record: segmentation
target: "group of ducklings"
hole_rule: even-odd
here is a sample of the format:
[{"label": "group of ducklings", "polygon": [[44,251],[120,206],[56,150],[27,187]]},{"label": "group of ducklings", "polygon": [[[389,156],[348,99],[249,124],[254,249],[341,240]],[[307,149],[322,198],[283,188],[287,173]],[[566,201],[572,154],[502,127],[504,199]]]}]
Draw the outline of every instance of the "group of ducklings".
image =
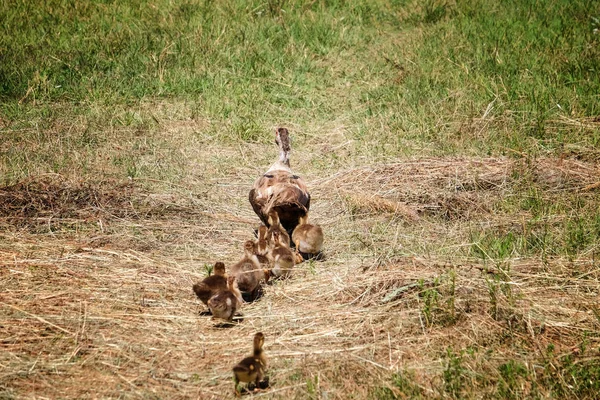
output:
[{"label": "group of ducklings", "polygon": [[244,256],[240,261],[230,267],[227,275],[224,262],[216,262],[210,275],[200,282],[193,285],[193,290],[197,296],[209,309],[214,318],[218,318],[231,322],[236,313],[246,301],[255,301],[260,295],[263,282],[268,282],[272,278],[287,278],[291,276],[294,266],[303,261],[305,257],[311,257],[320,254],[323,242],[323,229],[318,225],[309,224],[306,216],[302,217],[292,234],[292,239],[282,226],[279,220],[277,212],[273,210],[269,215],[269,227],[262,225],[258,227],[258,237],[257,241],[249,240],[244,243]]},{"label": "group of ducklings", "polygon": [[[257,240],[247,240],[244,244],[244,256],[240,261],[230,267],[227,275],[224,263],[216,261],[212,274],[193,286],[193,290],[197,296],[209,309],[213,317],[231,322],[238,311],[246,301],[253,301],[260,297],[263,284],[277,278],[288,278],[292,275],[295,265],[309,258],[320,257],[323,243],[323,232],[320,226],[308,222],[308,212],[310,205],[310,195],[302,178],[292,173],[289,162],[291,147],[289,133],[286,128],[277,128],[275,132],[275,141],[280,151],[278,160],[262,176],[258,177],[249,195],[249,200],[254,210],[263,223],[257,228]],[[235,392],[239,397],[238,382],[253,382],[256,388],[260,388],[266,366],[266,359],[263,352],[264,336],[260,331],[254,335],[253,354],[245,358],[233,368],[235,383]]]}]

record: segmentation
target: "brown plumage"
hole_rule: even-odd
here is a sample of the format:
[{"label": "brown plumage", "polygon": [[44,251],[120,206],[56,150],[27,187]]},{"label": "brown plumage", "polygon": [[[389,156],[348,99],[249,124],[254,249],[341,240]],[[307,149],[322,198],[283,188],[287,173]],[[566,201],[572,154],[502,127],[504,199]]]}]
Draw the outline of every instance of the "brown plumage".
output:
[{"label": "brown plumage", "polygon": [[294,230],[292,234],[292,239],[295,245],[297,251],[304,253],[311,257],[315,256],[321,252],[323,243],[323,232],[321,226],[308,223],[308,214],[299,218],[299,223]]},{"label": "brown plumage", "polygon": [[227,290],[221,291],[209,299],[207,304],[214,318],[220,318],[228,321],[232,321],[235,313],[242,306],[243,302],[242,296],[237,284],[235,276],[229,276],[227,280],[228,286]]},{"label": "brown plumage", "polygon": [[269,268],[270,270],[270,261],[267,255],[269,250],[269,246],[267,238],[267,230],[268,232],[267,226],[261,225],[258,230],[258,240],[254,244],[254,252],[263,271],[265,282],[268,282],[270,275]]},{"label": "brown plumage", "polygon": [[255,182],[249,194],[249,200],[255,212],[266,226],[270,226],[268,219],[269,211],[273,210],[277,211],[282,225],[287,232],[291,233],[297,224],[300,217],[308,212],[310,205],[310,195],[303,179],[291,172],[289,157],[291,150],[289,134],[287,128],[277,128],[275,140],[280,152],[278,160],[261,176]]},{"label": "brown plumage", "polygon": [[268,243],[267,239],[268,235],[268,229],[265,225],[261,225],[258,229],[258,240],[256,244],[256,254],[259,255],[264,256],[267,254],[268,248]]},{"label": "brown plumage", "polygon": [[234,378],[235,382],[235,388],[234,388],[236,396],[241,396],[238,387],[240,382],[253,382],[258,389],[260,382],[264,376],[267,362],[262,348],[264,343],[264,335],[260,332],[255,334],[253,342],[253,354],[250,356],[245,358],[233,367]]},{"label": "brown plumage", "polygon": [[273,234],[274,232],[278,232],[280,241],[285,245],[289,247],[291,242],[290,236],[281,224],[279,216],[277,210],[271,210],[268,214],[269,227],[267,231],[267,240],[272,240]]},{"label": "brown plumage", "polygon": [[244,249],[245,255],[241,260],[230,268],[231,275],[236,276],[238,285],[241,292],[249,294],[250,298],[253,300],[257,297],[261,281],[265,278],[265,274],[256,254],[255,253],[255,244],[250,239],[244,243]]},{"label": "brown plumage", "polygon": [[193,290],[199,299],[206,305],[211,297],[224,290],[228,290],[225,266],[222,262],[216,262],[213,268],[212,275],[208,276],[203,281],[193,285]]},{"label": "brown plumage", "polygon": [[273,234],[272,241],[268,255],[272,265],[272,269],[270,271],[270,275],[277,277],[289,277],[296,262],[294,254],[290,248],[281,242],[279,232],[275,231]]}]

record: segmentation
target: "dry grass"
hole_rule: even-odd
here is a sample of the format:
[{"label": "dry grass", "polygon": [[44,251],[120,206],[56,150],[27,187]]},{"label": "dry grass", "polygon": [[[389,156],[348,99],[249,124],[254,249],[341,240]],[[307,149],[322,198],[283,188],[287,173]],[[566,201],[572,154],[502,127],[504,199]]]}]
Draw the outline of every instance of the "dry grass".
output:
[{"label": "dry grass", "polygon": [[[392,384],[393,373],[412,370],[416,390],[425,397],[447,397],[448,348],[471,350],[472,356],[463,361],[463,368],[472,371],[470,383],[482,386],[481,393],[467,392],[466,397],[493,395],[492,386],[482,385],[478,377],[485,370],[490,381],[499,381],[498,366],[512,359],[536,363],[552,343],[558,354],[577,354],[583,332],[597,332],[599,322],[595,315],[600,273],[592,257],[546,259],[519,257],[492,264],[471,258],[466,251],[469,230],[482,224],[509,223],[523,216],[496,213],[498,200],[511,195],[525,173],[549,193],[589,189],[600,175],[598,165],[575,161],[550,159],[532,160],[452,158],[415,160],[343,170],[311,181],[314,219],[325,228],[327,261],[302,263],[293,279],[267,286],[263,298],[243,308],[243,321],[231,328],[221,328],[198,312],[204,310],[192,293],[192,283],[204,277],[204,265],[219,259],[231,264],[242,254],[241,245],[258,223],[245,199],[255,171],[243,166],[224,174],[205,177],[202,185],[195,188],[192,180],[168,187],[150,182],[77,182],[55,175],[43,176],[0,189],[0,347],[0,392],[3,398],[225,398],[232,395],[231,366],[250,351],[252,334],[264,331],[272,388],[260,395],[272,398],[365,398],[379,396],[383,387],[400,397],[402,389]],[[600,346],[599,338],[589,337],[589,347]],[[494,287],[499,291],[495,303],[489,294]]]},{"label": "dry grass", "polygon": [[[253,334],[264,331],[272,388],[256,397],[291,399],[497,398],[597,398],[600,391],[599,325],[600,174],[598,2],[562,0],[530,3],[487,1],[240,1],[34,2],[8,0],[0,8],[0,106],[0,398],[227,398],[233,395],[231,367],[249,352]],[[261,300],[243,307],[244,321],[226,330],[199,313],[205,310],[190,289],[215,261],[237,262],[258,221],[246,199],[252,182],[276,157],[271,127],[288,126],[293,136],[292,168],[311,184],[311,219],[321,224],[326,234],[324,262],[302,263],[293,279],[267,286]]]}]

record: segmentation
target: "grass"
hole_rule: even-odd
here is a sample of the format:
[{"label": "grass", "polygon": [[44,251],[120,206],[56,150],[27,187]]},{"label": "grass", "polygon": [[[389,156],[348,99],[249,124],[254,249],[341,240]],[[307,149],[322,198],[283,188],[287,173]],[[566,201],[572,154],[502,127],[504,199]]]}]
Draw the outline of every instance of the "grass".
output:
[{"label": "grass", "polygon": [[[231,394],[231,366],[248,352],[253,333],[265,332],[272,398],[595,398],[600,383],[597,292],[600,249],[599,154],[600,138],[600,4],[586,1],[427,1],[393,0],[251,1],[49,1],[41,4],[12,0],[0,4],[0,321],[0,397],[185,397],[222,398]],[[292,281],[268,286],[261,300],[244,308],[244,322],[230,329],[219,329],[203,315],[190,287],[218,260],[235,263],[258,221],[246,200],[251,183],[276,157],[271,128],[289,126],[293,139],[292,168],[308,180],[312,196],[312,217],[326,230],[326,261],[302,264]]]}]

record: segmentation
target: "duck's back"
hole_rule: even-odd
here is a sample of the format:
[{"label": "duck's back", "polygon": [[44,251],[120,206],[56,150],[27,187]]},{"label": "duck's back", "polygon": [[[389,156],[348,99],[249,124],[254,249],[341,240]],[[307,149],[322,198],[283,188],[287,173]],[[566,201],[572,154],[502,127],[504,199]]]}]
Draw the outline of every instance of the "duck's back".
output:
[{"label": "duck's back", "polygon": [[255,212],[268,227],[267,213],[272,210],[276,210],[279,216],[281,223],[287,232],[291,232],[298,223],[299,218],[308,212],[310,205],[310,195],[303,179],[287,170],[276,170],[269,171],[257,179],[253,188],[249,194],[249,200]]},{"label": "duck's back", "polygon": [[259,266],[256,265],[250,260],[246,258],[231,267],[231,273],[236,276],[238,284],[239,290],[242,292],[250,293],[255,291],[260,282],[260,278],[263,273]]},{"label": "duck's back", "polygon": [[236,311],[238,307],[238,300],[233,292],[229,290],[225,290],[212,297],[208,300],[208,306],[212,313],[214,317],[221,318],[227,320],[231,320]]},{"label": "duck's back", "polygon": [[302,252],[307,253],[317,253],[321,250],[323,243],[323,233],[322,228],[318,225],[304,224],[296,227],[292,235],[292,239],[297,249]]},{"label": "duck's back", "polygon": [[217,275],[211,275],[203,280],[203,281],[194,285],[193,289],[198,298],[205,304],[207,304],[208,300],[213,296],[221,291],[227,290],[227,280],[225,276]]}]

